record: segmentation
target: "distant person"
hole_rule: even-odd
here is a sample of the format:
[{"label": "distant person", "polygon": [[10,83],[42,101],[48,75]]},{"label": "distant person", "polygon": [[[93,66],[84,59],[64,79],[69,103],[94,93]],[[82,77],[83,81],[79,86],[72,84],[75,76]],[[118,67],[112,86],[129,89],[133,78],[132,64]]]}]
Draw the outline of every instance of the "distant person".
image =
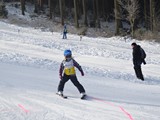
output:
[{"label": "distant person", "polygon": [[75,67],[78,68],[78,69],[81,73],[82,76],[84,76],[84,73],[80,65],[72,58],[72,54],[71,50],[66,50],[64,51],[64,55],[65,59],[62,62],[60,66],[59,72],[60,80],[58,87],[58,94],[63,97],[63,91],[65,83],[70,79],[72,83],[76,86],[79,91],[81,95],[81,99],[82,99],[86,96],[84,87],[80,84],[77,78],[76,74]]},{"label": "distant person", "polygon": [[63,39],[67,39],[67,34],[68,30],[67,32],[67,27],[65,23],[63,31]]},{"label": "distant person", "polygon": [[80,37],[80,41],[81,41],[83,36],[81,34]]},{"label": "distant person", "polygon": [[135,42],[131,44],[133,51],[132,55],[133,53],[133,62],[135,73],[138,79],[142,79],[140,80],[144,81],[144,78],[142,73],[141,66],[142,63],[146,64],[145,60],[146,56],[146,54],[144,50],[142,49],[140,45],[137,45]]}]

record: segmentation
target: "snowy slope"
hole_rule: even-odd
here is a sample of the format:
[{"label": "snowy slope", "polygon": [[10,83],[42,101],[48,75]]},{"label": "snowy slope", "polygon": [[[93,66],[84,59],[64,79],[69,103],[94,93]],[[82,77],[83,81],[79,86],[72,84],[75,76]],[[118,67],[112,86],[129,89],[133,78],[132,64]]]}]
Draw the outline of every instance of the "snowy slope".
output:
[{"label": "snowy slope", "polygon": [[[160,76],[159,72],[160,68],[160,46],[158,43],[141,41],[135,41],[144,48],[147,54],[147,65],[141,67],[145,78],[144,82],[137,80],[134,74],[132,62],[132,50],[130,45],[134,40],[117,37],[109,38],[93,38],[83,37],[82,41],[79,40],[79,36],[68,34],[68,40],[61,40],[62,35],[58,33],[43,32],[40,30],[29,28],[24,28],[0,22],[0,86],[0,120],[107,120],[160,120],[159,110],[160,112]],[[70,99],[64,100],[55,95],[55,94],[59,80],[58,71],[60,63],[63,59],[63,51],[66,49],[72,49],[74,57],[82,66],[86,75],[82,78],[77,70],[77,75],[79,80],[85,88],[89,96],[88,100],[83,101],[79,99],[79,94],[76,88],[69,82],[66,84],[64,94],[68,95]]]}]

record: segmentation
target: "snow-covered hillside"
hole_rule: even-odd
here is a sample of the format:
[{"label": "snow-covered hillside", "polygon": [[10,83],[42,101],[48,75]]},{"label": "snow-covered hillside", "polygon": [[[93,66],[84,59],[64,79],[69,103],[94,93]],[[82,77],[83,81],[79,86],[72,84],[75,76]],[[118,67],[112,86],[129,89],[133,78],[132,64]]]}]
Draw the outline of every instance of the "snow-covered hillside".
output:
[{"label": "snow-covered hillside", "polygon": [[[142,41],[135,41],[144,48],[147,54],[147,65],[143,65],[142,68],[145,80],[144,82],[137,80],[134,74],[132,62],[132,50],[130,45],[134,40],[117,37],[107,38],[93,38],[83,37],[81,42],[79,36],[69,34],[67,40],[63,40],[60,33],[43,32],[32,28],[24,28],[0,22],[0,99],[0,120],[160,120],[160,74],[159,75],[160,68],[160,46],[158,43]],[[80,64],[84,70],[85,74],[83,78],[77,69],[77,75],[79,80],[85,88],[87,93],[89,96],[87,100],[79,100],[80,96],[77,90],[70,81],[66,84],[64,92],[70,98],[66,99],[63,99],[55,95],[59,79],[58,71],[60,63],[63,59],[63,51],[66,49],[71,49],[74,57]]]}]

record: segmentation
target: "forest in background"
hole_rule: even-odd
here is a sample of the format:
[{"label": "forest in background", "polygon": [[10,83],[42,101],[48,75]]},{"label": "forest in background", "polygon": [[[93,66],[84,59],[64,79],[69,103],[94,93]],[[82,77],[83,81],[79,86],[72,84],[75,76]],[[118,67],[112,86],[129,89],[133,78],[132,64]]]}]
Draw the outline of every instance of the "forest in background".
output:
[{"label": "forest in background", "polygon": [[[26,9],[25,8],[27,3],[29,3],[34,6],[34,11],[32,11],[38,15],[45,14],[46,14],[51,21],[55,22],[59,22],[62,26],[66,23],[72,23],[75,27],[76,28],[86,28],[80,34],[85,35],[86,30],[89,28],[101,29],[102,27],[103,22],[114,22],[115,26],[114,31],[114,35],[120,35],[124,36],[129,35],[136,38],[143,39],[159,39],[160,37],[159,33],[160,31],[160,0],[1,0],[0,14],[1,16],[5,16],[7,12],[5,10],[5,3],[14,2],[19,2],[22,13],[22,15],[26,15],[25,14]],[[108,29],[107,27],[106,25],[106,29]],[[58,18],[60,19],[55,19]],[[125,27],[128,26],[130,27]]]}]

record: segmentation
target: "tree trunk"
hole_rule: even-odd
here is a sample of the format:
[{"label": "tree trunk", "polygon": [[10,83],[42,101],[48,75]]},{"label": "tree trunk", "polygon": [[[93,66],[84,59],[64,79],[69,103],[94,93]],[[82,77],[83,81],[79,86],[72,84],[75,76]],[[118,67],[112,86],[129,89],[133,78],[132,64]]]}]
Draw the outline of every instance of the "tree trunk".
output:
[{"label": "tree trunk", "polygon": [[75,18],[75,27],[78,28],[79,28],[78,18],[77,9],[77,0],[74,0],[74,10],[75,16],[74,14]]},{"label": "tree trunk", "polygon": [[84,25],[87,26],[88,26],[87,21],[87,16],[86,3],[87,1],[86,0],[82,0],[83,8],[84,20]]},{"label": "tree trunk", "polygon": [[79,19],[83,12],[82,2],[81,1],[83,0],[76,0],[77,10],[78,19]]},{"label": "tree trunk", "polygon": [[43,10],[43,0],[40,0],[39,6],[40,4],[40,9]]},{"label": "tree trunk", "polygon": [[153,12],[152,14],[153,9],[152,0],[150,0],[150,30],[153,31]]},{"label": "tree trunk", "polygon": [[106,13],[105,6],[106,8],[105,1],[106,0],[102,0],[102,14],[105,21],[107,20],[106,17]]},{"label": "tree trunk", "polygon": [[153,24],[153,32],[155,32],[156,26],[156,20],[155,7],[155,0],[152,0],[153,4],[152,2],[153,7],[152,12],[153,16],[152,14]]},{"label": "tree trunk", "polygon": [[51,20],[53,17],[53,0],[49,0],[49,12],[50,14],[49,15]]},{"label": "tree trunk", "polygon": [[34,4],[35,8],[34,9],[34,13],[38,13],[38,5],[37,0],[34,0]]},{"label": "tree trunk", "polygon": [[61,24],[64,25],[64,7],[63,6],[64,0],[59,0],[60,11],[61,19]]},{"label": "tree trunk", "polygon": [[96,5],[96,19],[97,23],[96,21],[97,25],[95,25],[99,28],[100,28],[100,24],[99,13],[99,2],[98,1],[100,0],[97,0],[95,1]]},{"label": "tree trunk", "polygon": [[131,34],[133,38],[134,36],[134,26],[135,20],[134,19],[130,19],[131,29]]},{"label": "tree trunk", "polygon": [[156,25],[155,20],[156,22],[155,17],[155,0],[150,0],[150,29],[153,33],[155,30],[155,23]]},{"label": "tree trunk", "polygon": [[25,15],[25,0],[21,0],[21,5],[22,15]]},{"label": "tree trunk", "polygon": [[114,9],[115,13],[115,34],[118,35],[119,35],[119,25],[120,27],[119,22],[120,24],[118,13],[118,1],[116,0],[114,0],[114,4],[115,10]]},{"label": "tree trunk", "polygon": [[145,22],[144,20],[145,26],[148,30],[147,17],[147,2],[148,1],[144,0],[144,18]]},{"label": "tree trunk", "polygon": [[96,9],[95,0],[92,0],[93,4],[93,17],[94,27],[96,27],[96,17],[97,19],[96,13]]}]

